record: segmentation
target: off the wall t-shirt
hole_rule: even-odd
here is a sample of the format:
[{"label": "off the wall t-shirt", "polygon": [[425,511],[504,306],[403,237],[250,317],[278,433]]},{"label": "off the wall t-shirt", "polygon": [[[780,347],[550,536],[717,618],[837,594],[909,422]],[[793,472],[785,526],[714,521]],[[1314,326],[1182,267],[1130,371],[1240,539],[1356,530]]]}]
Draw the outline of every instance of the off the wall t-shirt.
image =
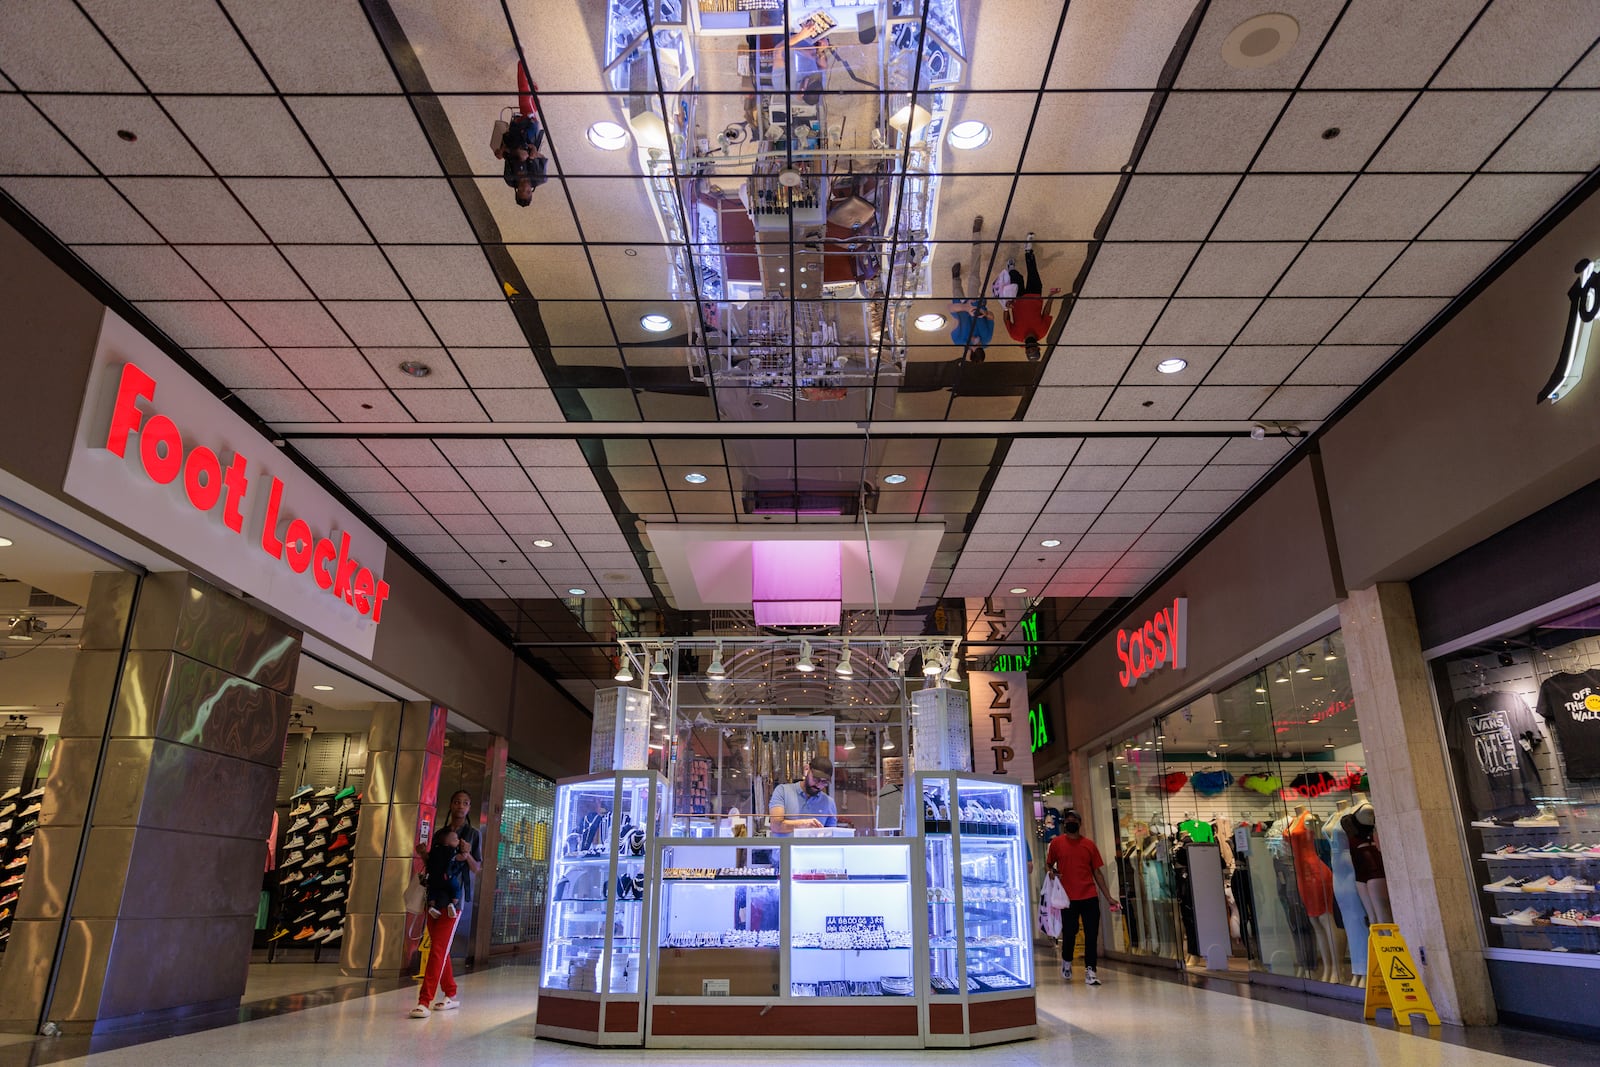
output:
[{"label": "off the wall t-shirt", "polygon": [[1476,814],[1481,815],[1531,805],[1531,785],[1539,781],[1525,735],[1537,730],[1536,720],[1523,699],[1517,693],[1498,691],[1483,696],[1460,700],[1451,707],[1446,717],[1446,734],[1448,746],[1461,754],[1468,781],[1468,792]]},{"label": "off the wall t-shirt", "polygon": [[1539,689],[1538,711],[1555,730],[1565,762],[1565,772],[1569,779],[1600,779],[1600,670],[1588,670],[1580,673],[1562,673],[1549,678]]}]

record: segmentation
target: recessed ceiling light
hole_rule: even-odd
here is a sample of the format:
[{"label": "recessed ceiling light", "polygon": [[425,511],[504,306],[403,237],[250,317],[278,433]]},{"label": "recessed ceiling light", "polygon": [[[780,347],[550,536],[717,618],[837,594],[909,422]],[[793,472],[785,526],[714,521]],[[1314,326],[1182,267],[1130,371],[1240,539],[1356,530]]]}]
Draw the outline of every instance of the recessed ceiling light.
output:
[{"label": "recessed ceiling light", "polygon": [[915,328],[925,332],[935,332],[944,327],[947,321],[944,315],[936,313],[929,313],[918,316],[914,321]]},{"label": "recessed ceiling light", "polygon": [[669,330],[672,325],[671,319],[660,313],[650,313],[641,317],[640,324],[646,331],[659,333]]},{"label": "recessed ceiling light", "polygon": [[544,538],[533,540],[532,544],[536,547],[543,548],[548,548],[553,547],[553,541]]},{"label": "recessed ceiling light", "polygon": [[1286,14],[1276,13],[1264,13],[1246,20],[1232,30],[1221,45],[1221,56],[1228,65],[1241,70],[1256,70],[1270,65],[1280,59],[1290,51],[1298,39],[1300,28],[1296,20]]},{"label": "recessed ceiling light", "polygon": [[1160,373],[1167,374],[1172,374],[1177,373],[1185,369],[1188,365],[1186,360],[1178,357],[1171,357],[1160,361],[1157,365],[1157,369]]},{"label": "recessed ceiling light", "polygon": [[707,482],[707,476],[699,472],[691,472],[684,475],[684,481],[693,484],[702,484]]},{"label": "recessed ceiling light", "polygon": [[620,124],[607,120],[602,120],[591,125],[587,132],[587,138],[592,145],[605,151],[615,151],[624,148],[627,142],[627,132]]},{"label": "recessed ceiling light", "polygon": [[327,684],[315,684],[311,687],[317,691],[321,691],[325,692],[334,690],[334,686]]},{"label": "recessed ceiling light", "polygon": [[413,360],[408,360],[399,363],[398,367],[404,374],[417,378],[424,378],[432,374],[431,367],[424,362]]},{"label": "recessed ceiling light", "polygon": [[0,548],[11,547],[14,543],[10,538],[0,537]]},{"label": "recessed ceiling light", "polygon": [[1008,591],[1012,594],[1025,594],[1028,590],[1024,587],[1013,587]]},{"label": "recessed ceiling light", "polygon": [[901,484],[907,481],[907,475],[895,473],[884,476],[883,481],[887,484],[896,485]]},{"label": "recessed ceiling light", "polygon": [[947,139],[953,147],[965,150],[975,149],[983,146],[989,142],[992,132],[986,124],[978,120],[970,119],[956,124],[950,128]]},{"label": "recessed ceiling light", "polygon": [[568,594],[574,596],[583,596],[588,594],[586,589],[574,587],[568,589]]},{"label": "recessed ceiling light", "polygon": [[1060,539],[1052,538],[1048,538],[1041,541],[1040,543],[1042,547],[1051,548],[1058,547],[1061,543]]}]

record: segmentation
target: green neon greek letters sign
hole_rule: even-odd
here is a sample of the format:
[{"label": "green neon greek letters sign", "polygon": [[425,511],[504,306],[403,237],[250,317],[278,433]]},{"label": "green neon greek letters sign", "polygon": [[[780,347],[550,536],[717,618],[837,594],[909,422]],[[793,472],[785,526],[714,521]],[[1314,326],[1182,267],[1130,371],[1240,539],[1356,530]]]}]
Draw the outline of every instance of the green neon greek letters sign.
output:
[{"label": "green neon greek letters sign", "polygon": [[1038,614],[1034,612],[1025,617],[1021,622],[1019,628],[1024,641],[1024,651],[1019,654],[1002,654],[997,656],[991,669],[996,672],[1020,671],[1026,672],[1039,653],[1038,644]]},{"label": "green neon greek letters sign", "polygon": [[1041,703],[1030,708],[1029,715],[1031,746],[1031,752],[1036,753],[1051,742],[1048,732],[1048,719],[1045,706]]}]

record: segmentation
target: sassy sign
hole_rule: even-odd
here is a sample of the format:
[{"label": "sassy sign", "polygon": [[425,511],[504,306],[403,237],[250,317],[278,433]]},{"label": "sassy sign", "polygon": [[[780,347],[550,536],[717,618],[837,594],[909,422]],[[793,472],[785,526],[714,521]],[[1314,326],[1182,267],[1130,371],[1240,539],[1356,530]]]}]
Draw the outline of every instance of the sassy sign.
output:
[{"label": "sassy sign", "polygon": [[1117,678],[1122,687],[1130,688],[1160,669],[1184,669],[1187,664],[1187,597],[1178,597],[1169,605],[1162,608],[1137,628],[1119,630],[1116,639],[1116,652],[1122,666]]}]

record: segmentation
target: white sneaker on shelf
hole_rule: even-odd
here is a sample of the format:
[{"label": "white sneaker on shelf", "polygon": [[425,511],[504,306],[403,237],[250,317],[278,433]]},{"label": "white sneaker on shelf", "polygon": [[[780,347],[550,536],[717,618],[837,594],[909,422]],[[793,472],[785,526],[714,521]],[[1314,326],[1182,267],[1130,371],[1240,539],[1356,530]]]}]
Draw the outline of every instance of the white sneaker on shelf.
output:
[{"label": "white sneaker on shelf", "polygon": [[1512,824],[1515,827],[1526,828],[1553,827],[1559,825],[1559,821],[1555,814],[1549,809],[1541,809],[1538,815],[1515,820]]}]

